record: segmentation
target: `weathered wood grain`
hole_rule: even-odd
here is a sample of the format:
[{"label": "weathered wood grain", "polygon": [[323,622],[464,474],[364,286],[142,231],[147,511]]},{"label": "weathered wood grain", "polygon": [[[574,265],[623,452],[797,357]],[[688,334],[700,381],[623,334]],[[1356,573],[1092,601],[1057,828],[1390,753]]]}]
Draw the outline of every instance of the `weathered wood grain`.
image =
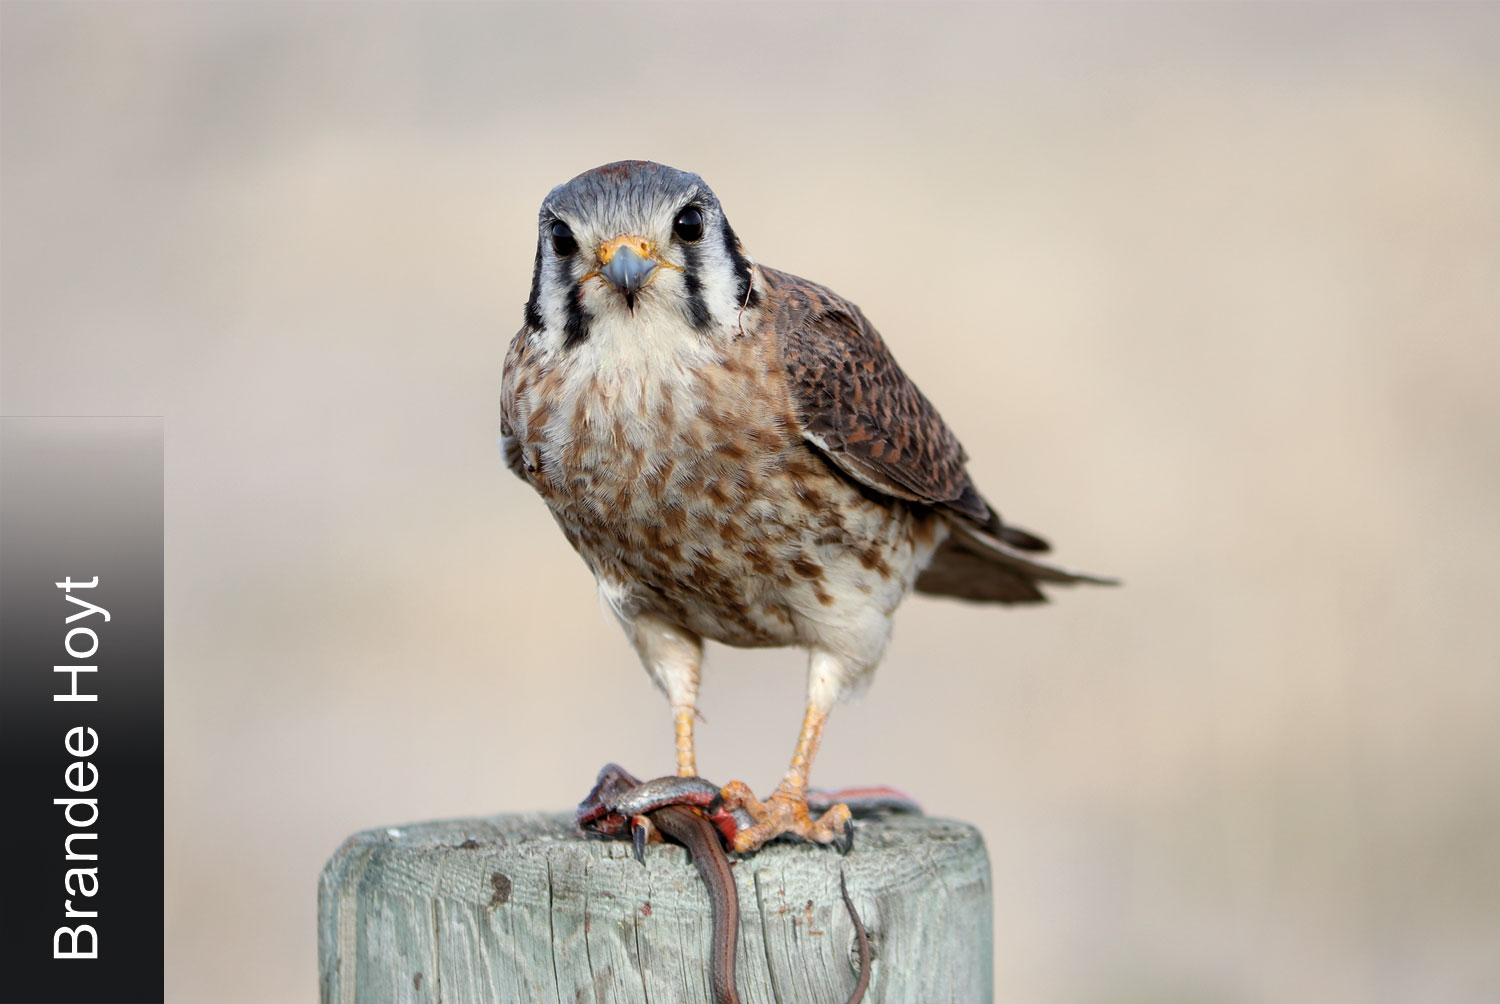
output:
[{"label": "weathered wood grain", "polygon": [[[584,839],[575,833],[569,814],[431,822],[359,833],[344,842],[325,867],[320,882],[319,944],[323,1004],[384,1004],[412,1002],[460,1004],[711,1004],[707,962],[711,925],[708,897],[684,849],[669,844],[650,847],[644,867],[632,858],[629,843]],[[852,853],[842,858],[828,848],[776,843],[733,866],[742,905],[738,984],[744,1004],[843,1004],[858,977],[853,928],[838,891],[841,869],[875,950],[867,1002],[988,1002],[992,996],[992,927],[988,861],[977,829],[962,823],[920,816],[861,821]]]}]

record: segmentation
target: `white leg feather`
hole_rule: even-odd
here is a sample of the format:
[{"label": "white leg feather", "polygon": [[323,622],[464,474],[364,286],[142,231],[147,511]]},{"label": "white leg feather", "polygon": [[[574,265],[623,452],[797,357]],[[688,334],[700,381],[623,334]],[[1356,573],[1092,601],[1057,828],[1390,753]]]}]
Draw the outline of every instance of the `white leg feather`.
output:
[{"label": "white leg feather", "polygon": [[651,678],[666,695],[671,705],[674,721],[677,767],[679,775],[688,776],[696,774],[693,728],[702,662],[702,642],[699,637],[652,614],[641,614],[626,625],[630,638]]}]

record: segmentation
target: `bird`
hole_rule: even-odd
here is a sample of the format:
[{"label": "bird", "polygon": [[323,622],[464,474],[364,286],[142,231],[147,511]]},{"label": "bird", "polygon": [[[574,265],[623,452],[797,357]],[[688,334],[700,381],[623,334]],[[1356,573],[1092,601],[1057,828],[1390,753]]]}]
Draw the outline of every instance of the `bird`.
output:
[{"label": "bird", "polygon": [[501,449],[506,466],[539,494],[567,539],[594,575],[602,605],[617,620],[672,710],[677,776],[697,775],[694,730],[705,639],[737,647],[799,647],[808,651],[806,703],[789,768],[764,801],[739,780],[723,787],[724,800],[749,818],[734,837],[733,850],[748,854],[778,836],[834,845],[852,837],[848,807],[834,804],[814,820],[808,809],[809,774],[833,706],[868,683],[888,644],[896,608],[911,591],[1002,605],[1043,601],[1042,586],[1116,582],[1050,562],[1043,538],[1003,521],[968,475],[966,451],[935,408],[897,363],[878,331],[856,305],[814,282],[759,264],[746,252],[715,194],[698,175],[649,161],[625,160],[594,168],[552,189],[541,204],[532,280],[521,327],[508,347],[501,382]]}]

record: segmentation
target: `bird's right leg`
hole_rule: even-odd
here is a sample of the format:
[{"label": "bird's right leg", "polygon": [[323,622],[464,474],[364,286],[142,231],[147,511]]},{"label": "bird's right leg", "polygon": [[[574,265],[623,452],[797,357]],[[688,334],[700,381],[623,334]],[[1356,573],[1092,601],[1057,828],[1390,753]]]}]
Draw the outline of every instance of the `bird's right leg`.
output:
[{"label": "bird's right leg", "polygon": [[677,775],[684,777],[697,775],[693,732],[702,658],[702,642],[700,637],[653,614],[640,614],[632,621],[628,628],[632,642],[652,679],[665,693],[671,705],[674,721]]}]

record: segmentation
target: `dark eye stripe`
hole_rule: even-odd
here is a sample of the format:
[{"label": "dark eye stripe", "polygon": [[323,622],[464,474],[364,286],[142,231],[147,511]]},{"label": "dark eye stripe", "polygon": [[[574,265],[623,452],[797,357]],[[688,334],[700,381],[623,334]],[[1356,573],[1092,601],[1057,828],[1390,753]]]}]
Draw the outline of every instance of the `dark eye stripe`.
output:
[{"label": "dark eye stripe", "polygon": [[700,249],[689,244],[684,246],[685,266],[683,277],[688,297],[687,309],[690,321],[695,329],[702,330],[707,328],[711,320],[710,312],[703,295],[699,276],[700,258]]},{"label": "dark eye stripe", "polygon": [[540,306],[543,263],[543,247],[539,238],[535,259],[529,298],[525,307],[525,322],[528,327],[539,330],[544,327]]},{"label": "dark eye stripe", "polygon": [[751,267],[749,261],[741,251],[738,239],[727,219],[722,222],[722,232],[724,247],[733,264],[737,279],[737,302],[747,307],[755,307],[758,301],[758,293],[753,290]]},{"label": "dark eye stripe", "polygon": [[582,288],[573,275],[571,260],[567,258],[559,258],[556,263],[555,280],[564,292],[565,323],[564,328],[564,348],[571,348],[587,340],[591,318],[582,305]]}]

